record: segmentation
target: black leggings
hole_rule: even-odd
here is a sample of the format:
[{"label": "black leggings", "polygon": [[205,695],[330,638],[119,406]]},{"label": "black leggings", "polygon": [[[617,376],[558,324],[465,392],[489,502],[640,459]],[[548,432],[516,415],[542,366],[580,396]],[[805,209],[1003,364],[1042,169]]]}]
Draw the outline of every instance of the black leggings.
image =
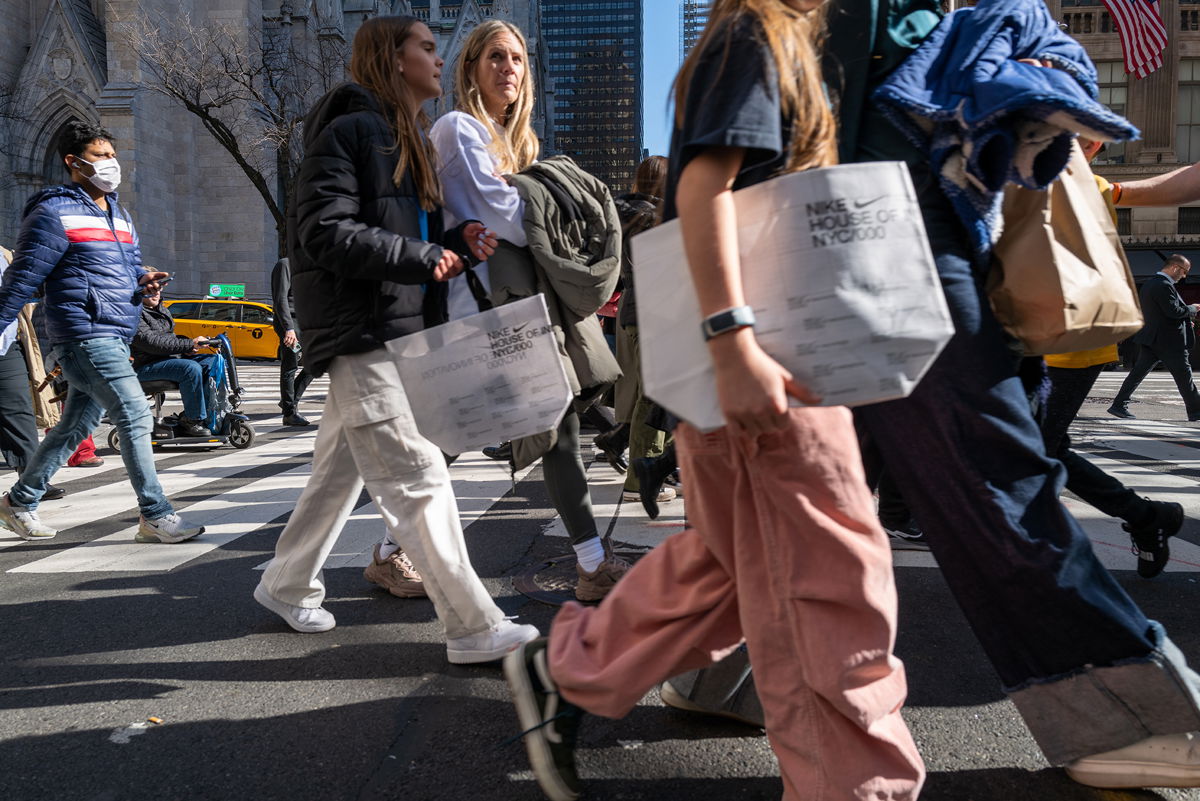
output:
[{"label": "black leggings", "polygon": [[580,450],[579,419],[575,411],[570,408],[559,427],[556,445],[542,459],[543,474],[547,490],[555,509],[563,520],[573,546],[597,536],[597,532],[585,470]]}]

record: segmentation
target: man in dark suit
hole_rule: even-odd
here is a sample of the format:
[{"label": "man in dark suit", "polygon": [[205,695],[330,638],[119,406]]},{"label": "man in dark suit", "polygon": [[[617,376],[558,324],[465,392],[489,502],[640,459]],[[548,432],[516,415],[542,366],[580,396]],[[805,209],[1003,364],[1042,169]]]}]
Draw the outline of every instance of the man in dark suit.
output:
[{"label": "man in dark suit", "polygon": [[1200,304],[1186,305],[1174,285],[1186,277],[1191,269],[1189,260],[1178,254],[1168,257],[1161,271],[1147,280],[1140,290],[1140,301],[1146,325],[1131,338],[1138,348],[1136,360],[1108,411],[1111,415],[1128,419],[1136,417],[1127,409],[1132,394],[1157,362],[1161,362],[1171,374],[1184,401],[1189,421],[1200,421],[1200,395],[1193,381],[1188,352],[1195,342],[1192,321],[1200,310]]},{"label": "man in dark suit", "polygon": [[278,357],[280,361],[280,407],[282,411],[284,426],[309,426],[309,421],[298,413],[297,407],[301,396],[312,379],[311,374],[300,367],[300,341],[293,313],[294,307],[291,288],[288,258],[282,258],[274,266],[271,279],[274,314],[273,326],[280,339]]}]

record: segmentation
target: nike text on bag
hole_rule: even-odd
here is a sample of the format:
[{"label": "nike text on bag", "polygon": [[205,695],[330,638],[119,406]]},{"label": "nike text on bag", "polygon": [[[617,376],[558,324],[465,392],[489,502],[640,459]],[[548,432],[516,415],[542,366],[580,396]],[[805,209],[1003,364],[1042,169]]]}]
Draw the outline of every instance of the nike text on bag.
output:
[{"label": "nike text on bag", "polygon": [[[735,192],[740,259],[746,301],[757,317],[756,338],[763,349],[823,398],[823,405],[861,405],[907,396],[953,334],[953,327],[936,271],[908,170],[900,161],[830,167],[787,175]],[[717,403],[712,361],[700,330],[701,313],[686,262],[677,219],[632,238],[645,394],[683,419],[704,430],[725,424]]]},{"label": "nike text on bag", "polygon": [[1035,191],[1009,185],[1004,196],[1004,231],[996,246],[987,289],[994,312],[1009,333],[1021,341],[1029,355],[1087,350],[1113,344],[1138,331],[1143,325],[1136,289],[1112,219],[1081,149],[1076,142],[1070,162],[1047,191]]},{"label": "nike text on bag", "polygon": [[456,454],[556,429],[571,402],[571,391],[559,354],[543,296],[539,294],[388,342],[387,346],[395,362],[420,433],[448,454]]}]

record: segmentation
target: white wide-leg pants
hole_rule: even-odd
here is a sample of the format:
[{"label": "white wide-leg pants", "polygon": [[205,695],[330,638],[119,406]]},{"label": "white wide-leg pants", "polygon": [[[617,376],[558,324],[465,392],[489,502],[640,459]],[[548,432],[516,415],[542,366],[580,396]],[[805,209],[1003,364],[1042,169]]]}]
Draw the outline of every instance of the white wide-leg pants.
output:
[{"label": "white wide-leg pants", "polygon": [[386,350],[381,348],[365,353],[336,357],[329,368],[330,386],[316,440],[312,475],[278,541],[275,556],[266,569],[262,581],[268,593],[278,601],[306,608],[320,607],[326,594],[320,571],[365,485],[395,542],[404,549],[423,578],[424,584],[449,639],[483,631],[505,618],[470,564],[447,466],[439,449],[419,434],[397,371]]}]

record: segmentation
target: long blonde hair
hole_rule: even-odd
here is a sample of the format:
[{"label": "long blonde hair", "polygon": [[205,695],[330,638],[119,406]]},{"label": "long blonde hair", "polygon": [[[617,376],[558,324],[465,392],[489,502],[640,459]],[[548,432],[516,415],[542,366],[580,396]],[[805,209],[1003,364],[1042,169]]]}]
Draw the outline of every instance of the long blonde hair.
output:
[{"label": "long blonde hair", "polygon": [[684,61],[674,84],[676,126],[682,126],[690,82],[702,53],[723,43],[723,59],[727,59],[737,17],[745,15],[755,18],[773,58],[778,76],[782,112],[792,120],[793,128],[788,160],[783,172],[791,172],[836,163],[836,124],[824,91],[818,54],[820,37],[824,34],[825,13],[823,7],[804,12],[793,9],[781,0],[714,0],[703,35]]},{"label": "long blonde hair", "polygon": [[[471,31],[464,44],[455,71],[456,107],[483,123],[492,135],[491,151],[500,173],[518,173],[536,161],[541,147],[530,122],[534,105],[534,86],[526,41],[520,29],[508,22],[496,18],[483,22]],[[498,131],[487,111],[475,75],[477,64],[490,42],[498,35],[505,32],[511,33],[518,42],[524,55],[524,71],[516,100],[506,108],[503,128]]]},{"label": "long blonde hair", "polygon": [[427,136],[429,118],[414,96],[398,65],[398,57],[415,24],[424,24],[412,16],[379,16],[364,21],[354,37],[349,71],[353,80],[373,93],[383,104],[395,137],[395,146],[399,156],[393,176],[394,185],[400,186],[406,172],[411,172],[418,194],[421,207],[427,211],[434,211],[442,202],[442,194],[435,167],[435,158]]}]

